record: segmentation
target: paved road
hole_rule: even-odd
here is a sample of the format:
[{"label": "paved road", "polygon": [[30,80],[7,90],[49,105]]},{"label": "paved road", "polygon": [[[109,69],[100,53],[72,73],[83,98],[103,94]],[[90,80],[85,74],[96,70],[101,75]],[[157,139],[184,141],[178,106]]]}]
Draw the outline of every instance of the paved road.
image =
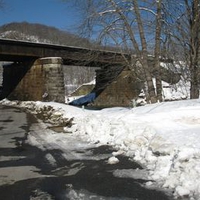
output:
[{"label": "paved road", "polygon": [[[106,161],[113,151],[114,150],[107,146],[102,146],[98,148],[90,148],[83,152],[76,152],[88,155],[88,152],[92,153],[92,157],[96,159],[77,159],[77,157],[73,157],[69,158],[63,157],[63,152],[59,149],[55,149],[51,148],[43,150],[30,145],[26,142],[28,133],[32,124],[37,124],[36,119],[32,116],[27,114],[16,108],[6,107],[0,106],[1,115],[0,116],[0,200],[50,200],[54,199],[61,200],[119,200],[167,200],[171,199],[161,192],[145,189],[141,185],[145,180],[136,180],[129,178],[120,178],[113,176],[113,171],[117,169],[125,169],[142,168],[137,164],[132,162],[127,158],[122,156],[118,156],[120,163],[113,165],[108,165]],[[47,156],[52,156],[57,160],[55,165],[47,161]]]}]

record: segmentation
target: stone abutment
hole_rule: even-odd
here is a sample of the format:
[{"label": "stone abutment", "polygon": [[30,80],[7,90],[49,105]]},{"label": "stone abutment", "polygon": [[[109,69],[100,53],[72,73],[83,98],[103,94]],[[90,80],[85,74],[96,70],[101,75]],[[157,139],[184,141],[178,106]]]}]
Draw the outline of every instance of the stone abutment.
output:
[{"label": "stone abutment", "polygon": [[64,77],[62,65],[62,58],[58,57],[47,57],[45,58],[41,58],[34,61],[25,62],[19,63],[14,63],[4,66],[3,75],[3,87],[2,98],[7,98],[11,100],[16,100],[14,99],[26,101],[32,100],[30,101],[52,101],[64,103],[65,101]]}]

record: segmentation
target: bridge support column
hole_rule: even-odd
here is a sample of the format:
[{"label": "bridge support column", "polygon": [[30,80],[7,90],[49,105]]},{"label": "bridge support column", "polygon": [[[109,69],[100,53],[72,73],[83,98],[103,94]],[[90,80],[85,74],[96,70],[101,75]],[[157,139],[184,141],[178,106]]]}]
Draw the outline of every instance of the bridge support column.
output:
[{"label": "bridge support column", "polygon": [[[14,100],[13,99],[28,101],[26,100],[39,101],[46,101],[65,102],[64,76],[62,68],[62,59],[58,57],[48,57],[46,58],[41,58],[36,60],[25,75],[18,84],[8,97],[8,99]],[[17,74],[17,70],[15,67],[16,72]]]}]

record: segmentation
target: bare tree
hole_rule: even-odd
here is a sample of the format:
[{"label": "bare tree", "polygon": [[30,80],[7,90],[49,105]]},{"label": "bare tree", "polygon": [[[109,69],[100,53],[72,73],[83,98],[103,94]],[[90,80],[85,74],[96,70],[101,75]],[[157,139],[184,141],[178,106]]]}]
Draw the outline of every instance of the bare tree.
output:
[{"label": "bare tree", "polygon": [[[185,0],[180,4],[174,3],[174,1],[169,0],[165,6],[165,10],[168,16],[171,16],[170,20],[168,20],[167,28],[168,42],[171,52],[173,53],[172,57],[176,60],[175,55],[178,56],[178,59],[184,61],[185,65],[188,66],[189,73],[191,86],[190,89],[190,98],[199,98],[200,77],[200,62],[199,64],[200,56],[200,28],[199,24],[200,18],[200,5],[199,0]],[[167,11],[167,4],[169,7]]]},{"label": "bare tree", "polygon": [[155,72],[156,70],[155,76],[156,80],[156,84],[157,100],[162,101],[162,87],[161,72],[160,65],[161,47],[161,39],[162,21],[162,16],[161,11],[162,13],[162,6],[161,8],[162,2],[162,0],[158,0],[156,3],[157,14],[156,17],[156,26],[155,43],[155,49],[154,53],[155,59]]},{"label": "bare tree", "polygon": [[[146,81],[148,89],[149,98],[151,102],[162,101],[162,92],[161,71],[159,58],[162,56],[171,58],[177,61],[181,61],[180,64],[184,63],[182,69],[185,73],[186,66],[189,66],[190,84],[191,82],[190,95],[191,98],[199,98],[200,80],[200,28],[199,24],[200,18],[200,5],[199,0],[184,0],[180,1],[168,0],[116,0],[101,0],[103,1],[87,0],[83,1],[75,0],[75,2],[84,7],[81,9],[84,14],[85,23],[83,23],[82,29],[90,36],[98,38],[99,43],[104,45],[107,44],[111,46],[114,44],[120,48],[122,54],[125,51],[131,54],[138,59],[141,64],[140,71],[142,71]],[[153,77],[148,62],[148,54],[149,52],[154,55],[154,67],[153,69],[156,82],[156,92],[152,81]],[[132,61],[126,60],[127,66],[131,68],[137,74],[137,69]],[[71,0],[62,0],[66,2]]]},{"label": "bare tree", "polygon": [[199,49],[200,43],[200,28],[199,24],[200,20],[200,5],[199,0],[193,0],[191,5],[191,9],[190,10],[188,0],[185,0],[185,3],[187,7],[188,13],[189,24],[190,32],[190,63],[191,83],[190,96],[193,100],[193,98],[199,98],[200,75],[200,65],[199,67],[200,53]]},{"label": "bare tree", "polygon": [[[161,100],[162,88],[160,74],[160,65],[159,60],[160,56],[161,18],[161,5],[162,1],[130,0],[104,0],[102,1],[89,0],[85,1],[79,1],[79,5],[83,6],[81,11],[84,11],[84,22],[82,28],[90,37],[96,38],[99,44],[114,46],[121,48],[122,57],[124,52],[131,54],[138,61],[140,62],[140,73],[142,72],[147,85],[147,92],[151,103],[157,102],[157,100]],[[155,54],[156,58],[154,70],[159,71],[156,73],[157,93],[155,90],[152,73],[153,69],[149,66],[148,57],[149,52]],[[135,59],[129,60],[124,56],[127,65],[137,76],[138,72],[138,68],[135,67]],[[155,47],[154,51],[152,51],[152,47]]]},{"label": "bare tree", "polygon": [[155,93],[155,89],[153,83],[153,81],[151,73],[151,69],[149,69],[148,62],[148,57],[147,42],[145,37],[144,28],[141,16],[139,9],[138,2],[137,0],[133,0],[133,5],[135,14],[138,27],[141,43],[142,48],[141,55],[140,59],[145,71],[146,79],[148,88],[148,92],[150,97],[150,101],[153,103],[155,103],[157,101]]}]

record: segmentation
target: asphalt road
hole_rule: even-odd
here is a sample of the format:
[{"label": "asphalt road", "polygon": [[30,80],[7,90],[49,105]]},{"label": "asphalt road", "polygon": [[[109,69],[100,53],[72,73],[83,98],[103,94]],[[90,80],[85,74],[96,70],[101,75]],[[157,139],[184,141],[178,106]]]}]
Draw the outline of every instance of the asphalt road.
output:
[{"label": "asphalt road", "polygon": [[[129,178],[121,178],[113,176],[113,171],[117,169],[132,169],[141,168],[138,164],[131,161],[126,157],[122,156],[118,156],[120,162],[114,165],[109,165],[106,161],[105,155],[110,156],[113,150],[110,146],[103,146],[96,148],[90,148],[80,153],[87,154],[89,151],[95,159],[84,159],[78,160],[77,157],[69,159],[63,156],[63,152],[59,149],[48,149],[42,150],[27,143],[27,135],[29,132],[32,124],[37,124],[35,117],[16,108],[6,107],[0,106],[1,115],[0,116],[0,200],[50,200],[54,199],[61,200],[119,200],[168,200],[173,199],[160,191],[146,189],[141,185],[146,181],[140,179],[136,180]],[[56,165],[52,165],[52,163],[47,162],[47,155],[52,155],[56,160]]]}]

